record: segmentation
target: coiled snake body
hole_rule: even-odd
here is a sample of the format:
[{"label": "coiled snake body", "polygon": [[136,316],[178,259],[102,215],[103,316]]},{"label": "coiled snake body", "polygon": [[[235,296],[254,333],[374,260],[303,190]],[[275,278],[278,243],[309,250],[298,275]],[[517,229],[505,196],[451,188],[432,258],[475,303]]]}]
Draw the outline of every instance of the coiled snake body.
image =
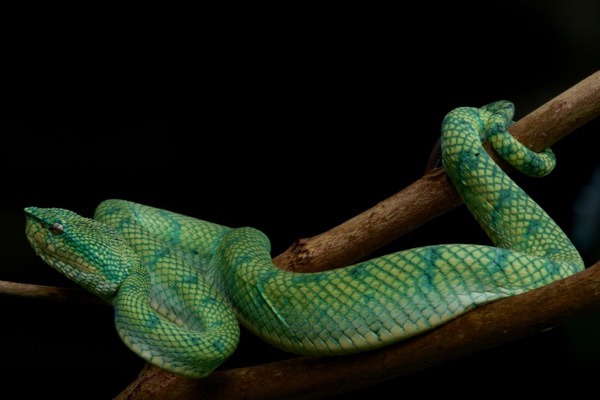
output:
[{"label": "coiled snake body", "polygon": [[434,245],[398,252],[339,269],[316,273],[297,273],[281,270],[272,264],[268,238],[258,230],[247,227],[234,229],[167,211],[121,200],[107,200],[99,205],[92,220],[63,209],[30,207],[26,209],[26,232],[33,249],[46,263],[114,305],[116,329],[127,346],[149,362],[178,374],[190,377],[202,377],[209,374],[234,352],[239,338],[239,322],[267,342],[289,352],[312,355],[333,355],[353,353],[382,347],[434,328],[482,304],[539,287],[582,270],[583,262],[568,238],[546,213],[497,166],[482,147],[482,141],[489,141],[497,152],[514,167],[530,175],[541,176],[553,169],[555,159],[549,150],[538,154],[529,151],[512,138],[506,129],[511,122],[514,110],[511,102],[501,101],[478,108],[459,108],[448,113],[442,124],[442,150],[444,166],[468,208],[493,242],[494,246],[467,244]]}]

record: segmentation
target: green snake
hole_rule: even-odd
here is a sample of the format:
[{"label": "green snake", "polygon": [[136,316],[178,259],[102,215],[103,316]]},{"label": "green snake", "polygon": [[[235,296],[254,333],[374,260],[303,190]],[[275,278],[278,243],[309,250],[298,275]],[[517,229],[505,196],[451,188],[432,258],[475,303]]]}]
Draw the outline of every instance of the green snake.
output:
[{"label": "green snake", "polygon": [[529,175],[542,176],[553,170],[555,159],[550,149],[535,154],[515,140],[507,131],[515,111],[511,102],[498,101],[479,108],[461,107],[448,112],[442,123],[441,145],[443,165],[471,213],[495,245],[457,244],[433,245],[405,250],[330,271],[311,273],[290,272],[278,268],[272,263],[267,235],[251,227],[232,228],[124,200],[106,200],[97,207],[93,220],[63,209],[26,207],[26,235],[36,253],[49,265],[114,306],[116,330],[126,345],[145,360],[176,374],[197,378],[207,376],[234,352],[238,344],[241,324],[271,345],[292,353],[308,355],[343,355],[379,348],[435,328],[480,305],[542,286],[583,270],[583,261],[570,240],[548,215],[497,166],[482,147],[484,141],[489,142],[495,151],[515,168]]}]

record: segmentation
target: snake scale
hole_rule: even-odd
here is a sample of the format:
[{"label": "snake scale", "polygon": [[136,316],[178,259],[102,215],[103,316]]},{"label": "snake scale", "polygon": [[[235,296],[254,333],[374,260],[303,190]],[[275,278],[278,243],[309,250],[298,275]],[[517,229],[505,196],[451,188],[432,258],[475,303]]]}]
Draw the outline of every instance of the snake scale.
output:
[{"label": "snake scale", "polygon": [[583,262],[570,240],[548,215],[494,163],[482,146],[483,141],[490,142],[495,151],[515,168],[532,176],[542,176],[553,170],[555,159],[550,149],[540,153],[531,152],[514,139],[506,129],[512,122],[514,107],[509,101],[498,101],[479,108],[461,107],[450,111],[443,120],[441,141],[443,165],[471,213],[495,245],[457,244],[433,245],[405,250],[327,272],[303,273],[285,271],[272,264],[269,240],[262,232],[250,227],[232,228],[124,200],[106,200],[97,207],[93,220],[63,209],[29,207],[25,209],[27,238],[35,251],[45,262],[82,286],[114,305],[116,330],[126,345],[145,360],[179,375],[197,378],[207,376],[235,351],[240,333],[239,323],[273,346],[289,352],[308,355],[342,355],[378,348],[430,330],[482,304],[537,288],[582,270]]}]

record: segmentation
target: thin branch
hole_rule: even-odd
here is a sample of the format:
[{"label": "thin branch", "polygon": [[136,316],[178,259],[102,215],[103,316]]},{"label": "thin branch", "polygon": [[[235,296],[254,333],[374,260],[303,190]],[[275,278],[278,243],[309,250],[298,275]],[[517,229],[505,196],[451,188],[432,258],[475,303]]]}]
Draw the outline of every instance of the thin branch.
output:
[{"label": "thin branch", "polygon": [[77,288],[75,289],[20,283],[4,281],[0,281],[0,294],[22,298],[41,299],[53,301],[95,305],[107,305],[109,304],[86,290]]},{"label": "thin branch", "polygon": [[[374,251],[463,203],[443,169],[438,168],[431,171],[408,187],[360,214],[330,230],[310,238],[300,239],[286,251],[274,258],[275,264],[284,269],[305,272],[321,271],[351,264],[363,258]],[[511,134],[524,144],[536,151],[549,147],[573,131],[600,114],[600,70],[556,97],[521,119],[510,127]],[[502,165],[496,156],[491,155]]]},{"label": "thin branch", "polygon": [[116,400],[185,399],[203,398],[235,400],[240,399],[317,399],[339,394],[402,376],[488,349],[596,312],[600,309],[600,261],[591,267],[575,275],[529,292],[494,302],[474,310],[430,332],[385,348],[351,356],[333,357],[299,357],[279,362],[215,372],[207,378],[196,380],[178,377],[157,368],[150,368],[118,396]]}]

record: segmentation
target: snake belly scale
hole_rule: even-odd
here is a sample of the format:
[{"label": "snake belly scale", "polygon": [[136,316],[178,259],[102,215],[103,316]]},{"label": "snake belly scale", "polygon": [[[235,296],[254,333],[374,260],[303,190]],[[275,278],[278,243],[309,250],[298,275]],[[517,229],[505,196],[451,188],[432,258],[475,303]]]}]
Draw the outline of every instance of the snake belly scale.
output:
[{"label": "snake belly scale", "polygon": [[115,327],[127,346],[147,361],[180,375],[197,378],[207,376],[235,351],[239,337],[239,322],[271,345],[293,353],[312,355],[340,355],[370,350],[400,341],[434,328],[482,304],[537,288],[582,270],[583,262],[570,240],[548,215],[495,164],[482,147],[482,142],[488,141],[496,151],[515,168],[534,176],[543,176],[552,170],[555,161],[552,152],[533,153],[512,138],[506,128],[511,124],[514,108],[510,102],[500,101],[479,108],[461,107],[449,112],[442,123],[442,156],[444,166],[468,208],[495,246],[468,244],[433,245],[401,251],[335,270],[313,273],[298,273],[281,270],[272,264],[269,240],[265,234],[251,227],[232,228],[124,200],[106,200],[99,205],[92,220],[60,208],[26,208],[26,234],[35,252],[48,264],[115,306]]}]

